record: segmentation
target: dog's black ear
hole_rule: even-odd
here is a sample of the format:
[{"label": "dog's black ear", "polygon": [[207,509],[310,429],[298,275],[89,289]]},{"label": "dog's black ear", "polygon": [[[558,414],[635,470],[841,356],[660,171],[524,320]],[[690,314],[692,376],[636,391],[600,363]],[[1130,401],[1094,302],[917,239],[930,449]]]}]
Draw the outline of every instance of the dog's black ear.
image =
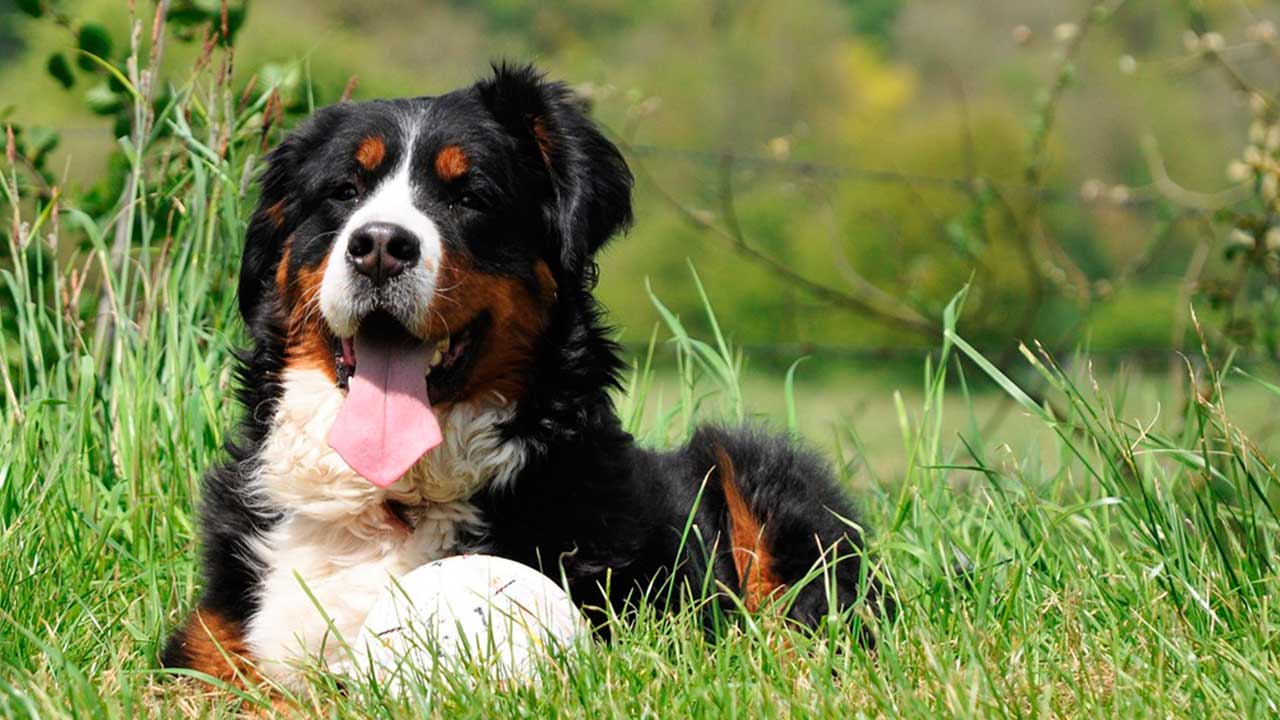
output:
[{"label": "dog's black ear", "polygon": [[265,157],[266,167],[259,179],[260,195],[258,205],[249,220],[242,258],[238,289],[241,314],[251,329],[255,326],[254,320],[263,304],[272,291],[274,278],[289,236],[303,220],[308,193],[314,194],[317,188],[316,177],[323,161],[316,153],[328,139],[335,136],[349,116],[350,105],[338,104],[319,109],[295,129]]},{"label": "dog's black ear", "polygon": [[559,236],[560,261],[563,271],[579,273],[591,260],[592,255],[615,234],[629,225],[632,219],[631,192],[633,181],[632,174],[617,147],[607,139],[586,115],[584,102],[563,83],[549,82],[531,66],[515,66],[503,63],[493,66],[493,76],[478,83],[476,87],[482,101],[492,114],[521,144],[522,149],[546,166],[554,195],[546,210],[549,224]]},{"label": "dog's black ear", "polygon": [[287,237],[296,223],[296,216],[300,198],[290,198],[289,191],[297,172],[299,139],[291,134],[266,156],[266,168],[260,179],[260,199],[248,223],[241,263],[238,290],[239,308],[244,319],[251,328],[259,307],[270,289],[271,281],[281,260]]}]

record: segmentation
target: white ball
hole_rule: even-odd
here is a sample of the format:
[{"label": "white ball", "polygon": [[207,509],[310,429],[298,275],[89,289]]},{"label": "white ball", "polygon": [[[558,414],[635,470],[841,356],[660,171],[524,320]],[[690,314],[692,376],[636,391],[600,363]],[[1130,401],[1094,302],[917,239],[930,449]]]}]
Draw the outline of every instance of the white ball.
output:
[{"label": "white ball", "polygon": [[372,670],[375,678],[397,692],[435,677],[437,669],[465,679],[485,673],[504,681],[531,677],[537,664],[555,653],[573,649],[576,640],[588,631],[583,616],[564,591],[541,572],[513,561],[486,555],[463,555],[442,559],[417,568],[393,582],[374,605],[354,646],[361,670]]}]

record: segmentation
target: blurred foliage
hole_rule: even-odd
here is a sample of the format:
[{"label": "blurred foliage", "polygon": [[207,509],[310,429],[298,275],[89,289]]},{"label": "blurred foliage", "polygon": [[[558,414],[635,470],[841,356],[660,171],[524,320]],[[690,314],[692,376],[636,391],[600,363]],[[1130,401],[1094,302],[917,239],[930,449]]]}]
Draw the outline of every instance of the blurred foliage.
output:
[{"label": "blurred foliage", "polygon": [[[800,6],[762,1],[582,0],[536,4],[497,0],[423,4],[395,0],[370,9],[330,0],[258,3],[185,0],[170,4],[161,75],[151,93],[154,117],[219,43],[236,49],[225,71],[238,96],[263,100],[252,122],[267,143],[313,107],[338,100],[354,83],[355,99],[446,91],[479,76],[493,57],[529,59],[578,87],[610,134],[625,148],[639,176],[636,229],[605,252],[602,293],[628,341],[643,341],[656,321],[642,279],[698,330],[697,293],[686,281],[685,262],[693,259],[727,325],[742,343],[852,347],[931,346],[930,324],[957,288],[973,278],[967,321],[972,339],[993,346],[1036,336],[1057,347],[1085,338],[1112,349],[1182,346],[1191,333],[1186,304],[1201,299],[1213,310],[1210,330],[1272,356],[1277,353],[1277,274],[1274,191],[1273,109],[1250,104],[1244,80],[1262,97],[1278,85],[1275,1],[1178,3],[995,0],[975,5],[939,0],[811,0]],[[0,122],[10,124],[38,203],[52,202],[54,188],[96,217],[117,211],[129,174],[122,157],[139,120],[130,109],[127,57],[136,43],[149,53],[151,3],[140,2],[137,41],[118,0],[9,0],[0,10],[13,58],[0,66]],[[812,283],[812,288],[785,279],[753,251]],[[146,208],[157,223],[174,209],[158,201]],[[834,304],[814,286],[858,301]],[[928,319],[916,326],[893,319],[894,313]],[[1243,155],[1237,142],[1262,127]]]},{"label": "blurred foliage", "polygon": [[846,0],[846,5],[852,17],[852,28],[857,34],[875,41],[882,46],[891,42],[894,23],[904,2],[900,0]]}]

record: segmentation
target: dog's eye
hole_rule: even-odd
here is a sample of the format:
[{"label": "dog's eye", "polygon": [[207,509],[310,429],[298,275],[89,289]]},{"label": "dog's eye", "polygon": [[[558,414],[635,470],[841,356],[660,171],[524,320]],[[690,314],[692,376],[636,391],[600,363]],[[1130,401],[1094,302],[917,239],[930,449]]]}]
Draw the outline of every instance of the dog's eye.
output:
[{"label": "dog's eye", "polygon": [[332,198],[339,201],[349,201],[355,199],[359,194],[359,189],[354,183],[348,182],[340,185],[335,188],[332,194]]},{"label": "dog's eye", "polygon": [[482,210],[484,207],[483,201],[475,193],[469,192],[464,192],[459,195],[455,201],[455,205],[474,210]]}]

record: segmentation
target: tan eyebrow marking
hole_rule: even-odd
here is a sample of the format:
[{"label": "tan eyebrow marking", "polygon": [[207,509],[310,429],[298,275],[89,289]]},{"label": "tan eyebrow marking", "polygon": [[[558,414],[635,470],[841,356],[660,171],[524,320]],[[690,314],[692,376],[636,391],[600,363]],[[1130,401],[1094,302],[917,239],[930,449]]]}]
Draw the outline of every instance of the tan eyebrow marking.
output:
[{"label": "tan eyebrow marking", "polygon": [[384,142],[381,137],[371,136],[363,139],[358,146],[355,155],[357,162],[366,170],[372,170],[378,167],[384,159],[386,150]]},{"label": "tan eyebrow marking", "polygon": [[437,174],[442,180],[449,181],[456,179],[466,172],[469,167],[469,159],[463,150],[458,145],[450,145],[441,149],[438,153],[435,160],[435,169]]}]

